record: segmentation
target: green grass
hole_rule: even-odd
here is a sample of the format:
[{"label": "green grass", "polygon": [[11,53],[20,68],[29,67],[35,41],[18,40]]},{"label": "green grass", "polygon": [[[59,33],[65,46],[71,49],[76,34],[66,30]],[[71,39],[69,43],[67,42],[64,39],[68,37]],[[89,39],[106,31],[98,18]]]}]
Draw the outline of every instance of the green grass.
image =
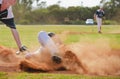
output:
[{"label": "green grass", "polygon": [[[90,43],[88,42],[92,43],[96,42],[96,41],[101,39],[103,41],[104,38],[104,42],[106,40],[108,40],[111,48],[114,49],[120,49],[120,34],[83,34],[81,35],[72,35],[68,36],[67,40],[65,42],[69,44],[69,43],[74,42],[78,42],[78,41],[83,42],[87,42]],[[69,40],[69,41],[68,42],[68,40]]]},{"label": "green grass", "polygon": [[0,75],[0,79],[120,79],[120,77],[118,76],[88,76],[75,74],[70,75],[72,74],[57,74],[43,73],[2,73],[1,71]]},{"label": "green grass", "polygon": [[[71,34],[67,35],[66,40],[64,40],[64,43],[69,44],[75,42],[81,41],[85,39],[88,39],[84,42],[93,42],[97,40],[102,38],[107,39],[110,41],[110,44],[113,49],[119,49],[120,47],[120,26],[118,25],[103,26],[102,29],[103,34],[98,34],[97,32],[97,28],[94,24],[94,26],[86,26],[85,28],[85,25],[80,26],[78,25],[74,26],[76,25],[71,25],[64,27],[65,25],[56,26],[54,25],[21,25],[23,26],[19,25],[18,24],[17,28],[19,32],[21,39],[22,43],[28,46],[29,48],[38,47],[39,45],[37,38],[37,35],[39,31],[44,30],[48,32],[54,32],[58,34],[64,32],[68,31],[72,33],[73,31],[73,34]],[[16,44],[13,38],[10,30],[8,30],[10,29],[2,26],[4,25],[1,25],[0,28],[0,44],[8,47],[17,48]],[[74,32],[80,33],[78,34],[74,34]]]},{"label": "green grass", "polygon": [[[40,46],[37,39],[37,35],[39,31],[44,30],[48,32],[54,32],[58,34],[65,32],[69,32],[71,33],[66,35],[66,39],[64,41],[65,44],[69,44],[79,42],[84,42],[93,43],[98,40],[104,39],[108,41],[109,41],[110,47],[113,49],[119,49],[120,51],[120,25],[115,25],[103,26],[102,29],[103,34],[98,34],[97,31],[97,27],[95,25],[91,26],[79,25],[69,25],[71,26],[63,25],[58,26],[54,25],[18,25],[17,28],[19,32],[21,39],[22,43],[28,47],[30,49],[32,49]],[[94,76],[90,76],[76,75],[58,74],[39,73],[6,73],[1,72],[0,75],[0,79],[120,79],[120,77],[115,77],[107,76],[109,77]],[[6,28],[5,25],[1,25],[0,28],[0,45],[12,48],[17,49],[16,43],[15,42],[13,38],[10,30],[8,29],[10,28]]]}]

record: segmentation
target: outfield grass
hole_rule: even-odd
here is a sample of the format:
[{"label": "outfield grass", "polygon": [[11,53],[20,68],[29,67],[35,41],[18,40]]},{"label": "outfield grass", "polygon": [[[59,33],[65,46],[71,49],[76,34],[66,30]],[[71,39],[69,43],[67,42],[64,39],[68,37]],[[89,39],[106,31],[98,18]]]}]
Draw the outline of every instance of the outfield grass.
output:
[{"label": "outfield grass", "polygon": [[[63,32],[67,32],[69,33],[64,41],[65,44],[69,44],[79,42],[88,42],[93,43],[97,40],[99,39],[103,39],[108,40],[112,49],[119,49],[120,51],[120,25],[113,26],[115,25],[103,26],[102,29],[103,34],[98,34],[97,31],[97,29],[95,25],[91,26],[80,25],[69,25],[71,26],[63,25],[58,26],[54,25],[18,25],[17,28],[19,32],[21,39],[21,40],[29,49],[33,49],[40,46],[37,39],[37,35],[39,31],[44,30],[48,32],[54,32],[58,34],[61,34]],[[56,74],[38,73],[6,73],[1,72],[0,75],[0,79],[120,79],[120,77],[108,77],[92,76],[74,75]],[[15,42],[9,29],[10,28],[3,27],[6,25],[1,25],[0,28],[0,45],[12,48],[17,49],[16,43]]]},{"label": "outfield grass", "polygon": [[7,73],[1,72],[0,75],[0,79],[120,79],[120,77],[118,76],[89,76],[74,74],[57,74],[43,73]]},{"label": "outfield grass", "polygon": [[[19,32],[21,39],[22,43],[29,47],[30,49],[34,47],[39,47],[39,44],[37,39],[37,35],[39,31],[44,30],[48,32],[54,32],[58,34],[62,33],[63,32],[68,32],[68,31],[72,33],[66,36],[66,40],[64,40],[64,43],[68,44],[76,42],[82,42],[84,39],[84,42],[93,42],[99,39],[106,39],[110,41],[110,44],[111,48],[116,49],[120,49],[120,25],[115,25],[103,26],[102,29],[103,34],[102,32],[102,34],[98,34],[97,31],[97,29],[95,25],[93,26],[87,26],[83,25],[81,26],[69,25],[71,26],[63,25],[59,26],[51,25],[21,25],[23,26],[19,25],[18,24],[17,28]],[[3,45],[8,47],[17,48],[16,44],[13,38],[10,30],[8,29],[10,28],[3,27],[1,24],[0,29],[0,45]],[[74,34],[74,32],[76,32],[79,34]]]}]

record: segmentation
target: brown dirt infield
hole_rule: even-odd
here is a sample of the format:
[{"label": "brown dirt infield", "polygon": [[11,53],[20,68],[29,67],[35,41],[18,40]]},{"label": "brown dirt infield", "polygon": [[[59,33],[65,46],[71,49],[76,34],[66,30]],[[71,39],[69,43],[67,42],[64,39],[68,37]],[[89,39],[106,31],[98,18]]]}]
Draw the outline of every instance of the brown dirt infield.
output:
[{"label": "brown dirt infield", "polygon": [[96,44],[79,43],[68,45],[62,45],[59,47],[60,51],[60,55],[62,58],[62,62],[61,64],[57,64],[55,63],[51,60],[51,56],[47,50],[42,53],[40,53],[36,54],[29,58],[25,58],[24,55],[16,55],[14,49],[7,48],[3,46],[0,46],[0,71],[11,72],[19,72],[23,71],[28,72],[39,72],[56,73],[60,73],[67,74],[65,73],[72,74],[81,74],[98,75],[120,75],[120,50],[114,50],[110,49],[109,45],[104,43],[105,44],[100,44],[100,42],[98,46],[98,42],[94,43]]}]

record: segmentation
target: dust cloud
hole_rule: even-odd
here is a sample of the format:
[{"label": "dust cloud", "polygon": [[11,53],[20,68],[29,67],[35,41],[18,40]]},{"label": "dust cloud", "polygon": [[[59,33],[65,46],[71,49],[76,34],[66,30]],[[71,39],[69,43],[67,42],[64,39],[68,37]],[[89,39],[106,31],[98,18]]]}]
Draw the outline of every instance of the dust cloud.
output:
[{"label": "dust cloud", "polygon": [[73,71],[79,74],[97,75],[119,75],[120,77],[120,50],[115,50],[111,49],[110,45],[109,40],[105,39],[99,39],[94,42],[90,43],[91,42],[79,42],[68,45],[64,45],[61,41],[60,44],[58,46],[60,50],[60,52],[59,53],[62,59],[62,63],[61,64],[57,64],[52,61],[51,56],[49,53],[49,52],[46,48],[43,52],[32,55],[30,58],[26,58],[22,55],[18,56],[16,55],[14,50],[12,49],[7,48],[2,46],[0,46],[0,71],[11,71],[16,72],[33,70],[43,71],[47,72],[51,71],[55,71],[60,70],[60,69]]},{"label": "dust cloud", "polygon": [[[83,67],[77,66],[73,66],[76,64],[74,64],[70,67],[73,68],[79,73],[87,74],[96,75],[120,75],[120,50],[112,50],[109,46],[109,42],[104,40],[100,40],[102,41],[97,41],[93,44],[94,43],[89,44],[91,43],[80,43],[72,44],[68,46],[69,50],[71,50],[75,55],[78,59],[82,65],[81,66]],[[82,69],[84,70],[81,70]]]}]

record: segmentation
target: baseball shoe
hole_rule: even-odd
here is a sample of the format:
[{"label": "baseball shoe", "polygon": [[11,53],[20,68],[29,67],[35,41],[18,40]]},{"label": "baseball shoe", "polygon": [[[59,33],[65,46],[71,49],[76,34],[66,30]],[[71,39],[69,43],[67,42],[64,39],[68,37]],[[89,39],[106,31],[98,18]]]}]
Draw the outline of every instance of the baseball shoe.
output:
[{"label": "baseball shoe", "polygon": [[48,32],[48,36],[50,37],[52,37],[56,34],[52,32]]},{"label": "baseball shoe", "polygon": [[60,64],[62,61],[62,59],[58,56],[52,56],[53,63],[54,61],[56,64]]},{"label": "baseball shoe", "polygon": [[20,49],[21,52],[23,52],[27,50],[27,47],[26,46],[22,46]]},{"label": "baseball shoe", "polygon": [[16,52],[17,55],[21,53],[22,52],[27,51],[27,47],[25,46],[23,46],[19,49],[20,50]]},{"label": "baseball shoe", "polygon": [[98,31],[98,33],[103,33],[100,31]]}]

